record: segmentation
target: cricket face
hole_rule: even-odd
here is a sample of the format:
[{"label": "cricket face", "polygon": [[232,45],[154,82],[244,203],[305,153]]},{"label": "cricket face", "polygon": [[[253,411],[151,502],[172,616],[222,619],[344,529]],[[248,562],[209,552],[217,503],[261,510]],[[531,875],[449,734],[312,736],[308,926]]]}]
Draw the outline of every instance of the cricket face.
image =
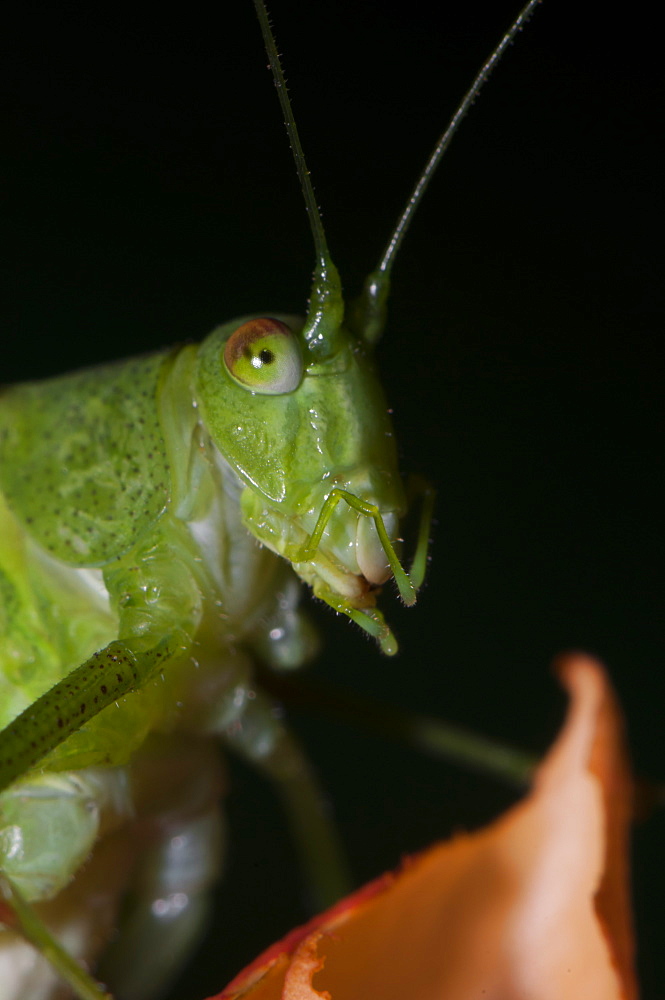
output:
[{"label": "cricket face", "polygon": [[[357,608],[374,604],[373,590],[391,575],[388,559],[372,518],[347,501],[346,495],[378,509],[391,546],[396,540],[404,499],[397,466],[393,432],[382,391],[372,369],[367,347],[341,329],[337,351],[323,360],[307,365],[307,347],[302,336],[303,320],[260,318],[228,324],[215,331],[200,348],[197,375],[197,394],[208,431],[222,455],[246,485],[242,503],[244,523],[261,542],[291,561],[299,574],[317,590],[327,587]],[[302,551],[316,528],[327,500],[330,509],[314,551],[304,560]],[[337,502],[328,501],[333,491]]]}]

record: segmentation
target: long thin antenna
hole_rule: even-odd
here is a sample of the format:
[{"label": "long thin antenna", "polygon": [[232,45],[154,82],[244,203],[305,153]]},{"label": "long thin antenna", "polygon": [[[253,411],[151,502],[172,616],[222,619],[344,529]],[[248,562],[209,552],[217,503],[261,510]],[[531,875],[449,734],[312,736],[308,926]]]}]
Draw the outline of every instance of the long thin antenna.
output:
[{"label": "long thin antenna", "polygon": [[512,41],[525,24],[540,0],[529,0],[480,69],[471,86],[464,96],[448,125],[438,141],[407,202],[403,212],[384,251],[377,268],[380,272],[389,274],[395,257],[414,214],[440,161],[461,123],[480,91]]},{"label": "long thin antenna", "polygon": [[264,0],[254,0],[255,7],[282,111],[307,211],[316,253],[316,264],[313,277],[309,310],[304,335],[310,349],[318,360],[334,352],[337,334],[343,318],[344,307],[339,276],[330,256],[320,213],[307,167],[290,101],[278,51]]},{"label": "long thin antenna", "polygon": [[512,41],[525,24],[540,0],[529,0],[520,12],[508,30],[483,64],[437,143],[416,183],[375,270],[366,279],[362,296],[353,304],[353,328],[369,342],[374,342],[381,335],[385,321],[385,306],[388,295],[390,274],[395,257],[430,181],[451,141],[478,94]]}]

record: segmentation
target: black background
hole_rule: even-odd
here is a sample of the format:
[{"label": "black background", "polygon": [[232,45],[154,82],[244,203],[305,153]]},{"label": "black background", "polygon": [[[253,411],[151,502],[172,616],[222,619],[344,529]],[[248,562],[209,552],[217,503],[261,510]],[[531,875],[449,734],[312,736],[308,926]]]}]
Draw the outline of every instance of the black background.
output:
[{"label": "black background", "polygon": [[[405,612],[389,592],[382,603],[400,639],[401,653],[387,661],[353,627],[314,607],[325,644],[314,671],[346,688],[455,721],[540,753],[556,733],[565,703],[548,669],[555,652],[580,646],[605,658],[626,711],[636,771],[663,779],[662,443],[663,82],[653,3],[611,21],[605,4],[549,0],[537,12],[462,128],[402,250],[395,274],[390,327],[378,353],[400,437],[404,471],[425,474],[439,489],[430,578],[416,608]],[[301,311],[306,299],[313,255],[306,221],[253,11],[242,1],[223,4],[214,18],[193,4],[172,15],[146,9],[25,6],[1,31],[2,262],[0,381],[33,378],[202,336],[217,323],[247,312]],[[423,159],[482,60],[515,12],[511,3],[403,4],[333,0],[326,4],[274,0],[272,11],[298,121],[334,256],[351,293],[374,262]],[[494,783],[322,720],[296,714],[293,719],[330,793],[357,878],[364,881],[441,835],[487,822],[513,799]],[[271,792],[246,769],[232,764],[228,871],[211,935],[172,997],[195,1000],[219,989],[257,951],[305,917],[290,844]],[[635,831],[635,898],[644,996],[661,996],[665,822],[659,813]]]}]

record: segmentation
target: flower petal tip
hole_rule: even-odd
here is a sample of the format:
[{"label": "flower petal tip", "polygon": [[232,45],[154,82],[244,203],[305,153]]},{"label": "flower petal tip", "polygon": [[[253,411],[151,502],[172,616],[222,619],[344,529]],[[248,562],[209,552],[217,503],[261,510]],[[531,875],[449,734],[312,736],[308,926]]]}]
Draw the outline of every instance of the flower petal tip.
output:
[{"label": "flower petal tip", "polygon": [[637,998],[628,887],[628,840],[632,787],[623,745],[623,728],[618,704],[601,663],[586,654],[574,653],[557,658],[556,670],[571,699],[563,729],[535,774],[532,791],[518,804],[485,829],[441,843],[412,858],[395,873],[376,880],[270,948],[228,986],[217,1000],[351,1000],[360,996],[384,1000],[434,1000],[466,1000],[471,996],[500,996],[505,1000],[629,1000]]}]

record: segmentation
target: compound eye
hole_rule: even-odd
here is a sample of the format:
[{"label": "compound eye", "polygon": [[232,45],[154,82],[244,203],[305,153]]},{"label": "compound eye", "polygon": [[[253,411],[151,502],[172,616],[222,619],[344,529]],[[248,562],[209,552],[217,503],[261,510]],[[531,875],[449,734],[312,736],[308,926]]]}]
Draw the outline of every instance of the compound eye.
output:
[{"label": "compound eye", "polygon": [[300,383],[303,371],[303,362],[299,342],[296,336],[287,325],[273,318],[262,318],[248,321],[235,330],[226,343],[224,350],[224,362],[231,377],[242,386],[254,392],[264,394],[283,394],[295,390]]}]

